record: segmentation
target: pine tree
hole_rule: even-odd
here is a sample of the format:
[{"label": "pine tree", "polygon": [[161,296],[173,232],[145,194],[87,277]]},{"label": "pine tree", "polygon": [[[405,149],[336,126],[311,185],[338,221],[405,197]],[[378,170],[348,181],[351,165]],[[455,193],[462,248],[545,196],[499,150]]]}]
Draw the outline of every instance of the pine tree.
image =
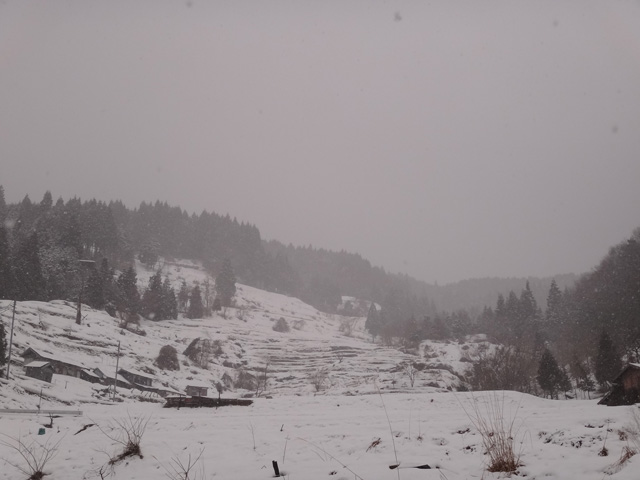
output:
[{"label": "pine tree", "polygon": [[459,340],[463,340],[465,336],[471,333],[472,327],[472,323],[467,312],[464,310],[453,312],[451,320],[451,333],[453,337]]},{"label": "pine tree", "polygon": [[96,309],[100,310],[104,308],[106,303],[104,293],[104,279],[101,270],[95,268],[91,270],[85,288],[85,300],[87,304]]},{"label": "pine tree", "polygon": [[547,298],[547,308],[545,313],[545,317],[548,323],[557,323],[560,316],[561,307],[562,301],[562,294],[554,278],[550,284],[549,292]]},{"label": "pine tree", "polygon": [[[504,306],[501,310],[501,314],[497,317],[499,329],[498,336],[499,339],[504,342],[511,343],[516,340],[516,333],[519,329],[520,309],[520,303],[516,294],[511,290],[504,303]],[[498,316],[498,306],[496,309],[496,313]]]},{"label": "pine tree", "polygon": [[178,306],[176,296],[168,277],[166,277],[163,283],[162,288],[162,315],[164,319],[177,319],[178,315]]},{"label": "pine tree", "polygon": [[47,211],[52,207],[53,203],[52,199],[52,195],[50,191],[46,191],[40,204],[40,207],[43,213]]},{"label": "pine tree", "polygon": [[451,331],[449,326],[450,318],[445,318],[440,314],[436,314],[433,321],[432,339],[439,340],[443,340],[451,337]]},{"label": "pine tree", "polygon": [[219,297],[217,295],[213,301],[212,310],[217,312],[222,310],[222,305]]},{"label": "pine tree", "polygon": [[100,266],[100,273],[102,281],[102,292],[105,304],[104,308],[110,315],[115,316],[115,306],[117,302],[117,286],[114,280],[115,272],[109,265],[108,259],[104,258],[103,259]]},{"label": "pine tree", "polygon": [[118,303],[117,308],[121,313],[126,321],[131,321],[137,318],[140,307],[140,296],[137,287],[137,276],[134,267],[130,266],[129,268],[120,274],[117,281],[118,299]]},{"label": "pine tree", "polygon": [[46,285],[42,272],[39,256],[39,244],[37,234],[34,232],[18,245],[14,260],[15,296],[17,300],[44,300]]},{"label": "pine tree", "polygon": [[0,225],[3,225],[5,220],[6,214],[6,204],[4,188],[1,184],[0,186]]},{"label": "pine tree", "polygon": [[225,259],[223,262],[221,271],[216,278],[216,291],[223,307],[229,307],[236,292],[236,278],[229,259]]},{"label": "pine tree", "polygon": [[163,287],[161,275],[161,271],[159,269],[154,275],[149,278],[148,287],[145,291],[142,298],[142,313],[146,318],[158,321],[166,319],[163,314]]},{"label": "pine tree", "polygon": [[186,311],[189,299],[189,291],[185,280],[183,278],[180,289],[177,296],[177,304],[179,312],[186,313]]},{"label": "pine tree", "polygon": [[552,398],[557,398],[557,393],[560,386],[562,375],[562,371],[559,367],[552,353],[546,348],[543,353],[539,364],[537,378],[538,383],[543,391]]},{"label": "pine tree", "polygon": [[202,300],[201,293],[199,286],[195,285],[191,292],[189,302],[189,307],[187,313],[187,317],[192,319],[197,318],[202,318],[204,314],[204,308]]},{"label": "pine tree", "polygon": [[521,293],[519,304],[520,316],[522,317],[522,321],[526,324],[530,323],[536,320],[539,313],[537,303],[530,287],[529,281],[527,281],[525,288]]},{"label": "pine tree", "polygon": [[140,252],[138,257],[141,262],[142,263],[149,268],[153,268],[158,261],[159,257],[159,247],[158,242],[154,241],[145,244],[140,247]]},{"label": "pine tree", "polygon": [[382,326],[381,318],[379,313],[374,303],[372,302],[369,309],[365,323],[365,328],[372,336],[374,340],[380,334]]},{"label": "pine tree", "polygon": [[13,295],[13,288],[14,284],[13,273],[10,261],[10,251],[7,233],[6,229],[0,220],[0,299],[11,299]]},{"label": "pine tree", "polygon": [[0,366],[4,366],[6,362],[7,352],[7,346],[6,333],[4,324],[0,319]]},{"label": "pine tree", "polygon": [[595,390],[595,383],[592,378],[591,373],[591,369],[588,361],[585,360],[581,361],[575,354],[572,359],[572,374],[576,382],[577,388],[587,392],[588,398],[590,398],[590,392]]},{"label": "pine tree", "polygon": [[618,353],[610,337],[607,332],[603,330],[600,337],[598,351],[595,364],[595,377],[601,387],[606,387],[622,369],[622,364]]}]

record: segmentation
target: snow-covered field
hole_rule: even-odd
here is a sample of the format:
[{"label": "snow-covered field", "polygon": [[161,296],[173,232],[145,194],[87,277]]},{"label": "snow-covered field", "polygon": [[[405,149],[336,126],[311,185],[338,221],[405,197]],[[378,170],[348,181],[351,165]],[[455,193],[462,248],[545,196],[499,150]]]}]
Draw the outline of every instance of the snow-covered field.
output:
[{"label": "snow-covered field", "polygon": [[[132,457],[102,471],[105,478],[146,480],[170,477],[166,473],[179,461],[185,464],[201,455],[191,478],[256,479],[273,477],[272,461],[276,460],[288,479],[397,479],[434,479],[501,478],[501,474],[485,472],[486,462],[480,438],[462,407],[469,409],[475,400],[481,409],[492,394],[421,393],[415,394],[292,396],[257,399],[252,406],[214,409],[164,409],[158,404],[133,404],[110,406],[84,405],[82,416],[56,418],[44,436],[37,436],[38,429],[50,419],[43,415],[1,415],[0,424],[3,434],[51,445],[59,441],[58,454],[46,467],[51,479],[101,478],[99,472],[120,449],[101,432],[98,426],[107,433],[116,420],[146,418],[148,422],[141,444],[143,458]],[[628,442],[620,439],[631,420],[630,407],[599,407],[592,401],[552,401],[510,392],[503,395],[507,418],[515,418],[516,446],[522,461],[517,477],[537,479],[603,479]],[[21,462],[16,452],[0,445],[0,480],[26,478],[4,461]],[[640,469],[636,456],[609,478],[637,480]],[[402,468],[425,463],[441,470],[389,469],[397,460]],[[392,438],[383,405],[384,401],[393,433]],[[598,455],[605,445],[610,455]],[[77,434],[86,424],[97,424]]]},{"label": "snow-covered field", "polygon": [[[213,318],[156,322],[142,320],[145,337],[119,328],[117,320],[85,306],[83,325],[75,325],[75,305],[65,302],[20,302],[17,307],[11,380],[0,379],[0,480],[28,478],[9,463],[21,465],[21,456],[10,444],[19,438],[35,447],[57,445],[57,455],[45,466],[50,478],[67,480],[97,478],[134,479],[183,478],[169,473],[201,455],[188,478],[253,479],[273,477],[272,460],[276,460],[288,479],[500,478],[500,474],[489,473],[481,439],[470,417],[492,402],[504,406],[505,420],[514,422],[514,438],[522,463],[518,475],[526,478],[575,479],[640,479],[639,456],[631,458],[619,471],[611,467],[627,446],[637,447],[633,433],[626,432],[633,422],[632,407],[601,407],[596,400],[553,401],[515,393],[454,393],[470,363],[464,358],[481,348],[492,348],[480,339],[463,344],[448,342],[424,342],[417,351],[406,352],[372,343],[363,329],[364,318],[324,314],[298,300],[238,284],[237,307]],[[119,367],[141,371],[153,377],[155,385],[183,392],[188,384],[209,385],[209,395],[218,396],[213,387],[226,376],[234,379],[240,368],[257,375],[268,369],[267,387],[251,406],[175,410],[162,408],[163,400],[157,395],[119,388],[115,403],[106,387],[55,374],[50,384],[26,376],[19,356],[28,347],[55,358],[114,374],[118,341],[121,348]],[[115,424],[128,421],[149,420],[141,443],[143,458],[131,457],[109,467],[109,456],[119,454],[118,447],[107,435]],[[205,281],[206,275],[198,265],[180,262],[163,266],[176,288],[183,279],[189,284]],[[181,354],[195,337],[206,339],[221,347],[205,364],[196,364]],[[50,416],[25,413],[7,413],[1,409],[40,409],[81,410],[82,416],[61,415],[43,435],[37,435]],[[176,347],[181,365],[177,372],[161,371],[153,363],[163,345]],[[409,360],[420,367],[413,386],[400,365]],[[11,302],[0,301],[0,314],[8,332],[11,316]],[[272,327],[281,316],[290,324],[290,332],[275,332]],[[252,392],[229,386],[223,397],[240,397]],[[138,267],[139,284],[144,288],[152,272]],[[327,373],[319,392],[312,379],[318,370]],[[422,464],[438,467],[431,470],[404,468]],[[401,469],[388,469],[399,460]]]}]

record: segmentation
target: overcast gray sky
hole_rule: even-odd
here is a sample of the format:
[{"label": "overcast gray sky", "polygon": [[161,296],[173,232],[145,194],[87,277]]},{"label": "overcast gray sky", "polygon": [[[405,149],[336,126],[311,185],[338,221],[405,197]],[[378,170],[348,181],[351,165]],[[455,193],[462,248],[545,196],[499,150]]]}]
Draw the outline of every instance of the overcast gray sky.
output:
[{"label": "overcast gray sky", "polygon": [[0,3],[0,180],[11,203],[27,194],[37,202],[48,189],[55,196],[122,200],[129,206],[158,199],[197,213],[204,209],[256,224],[266,239],[360,253],[377,265],[439,283],[484,276],[538,276],[587,271],[598,263],[609,247],[627,238],[640,223],[640,2],[538,1],[397,2],[355,1],[42,1],[8,0]]}]

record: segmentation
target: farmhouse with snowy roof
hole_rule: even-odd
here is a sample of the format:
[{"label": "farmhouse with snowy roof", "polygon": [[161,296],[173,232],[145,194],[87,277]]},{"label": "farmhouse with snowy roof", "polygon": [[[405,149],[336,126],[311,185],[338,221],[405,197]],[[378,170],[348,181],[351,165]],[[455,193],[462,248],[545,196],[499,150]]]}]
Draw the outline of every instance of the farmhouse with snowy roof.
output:
[{"label": "farmhouse with snowy roof", "polygon": [[640,364],[636,363],[628,363],[613,381],[612,389],[597,403],[604,405],[611,406],[628,405],[632,405],[640,402]]},{"label": "farmhouse with snowy roof", "polygon": [[118,373],[128,381],[136,388],[143,390],[153,390],[152,384],[154,379],[154,377],[145,373],[129,369],[119,368]]},{"label": "farmhouse with snowy roof", "polygon": [[46,382],[51,383],[53,375],[53,369],[48,361],[32,361],[24,365],[26,375],[32,378],[35,378]]},{"label": "farmhouse with snowy roof", "polygon": [[39,352],[29,346],[22,354],[25,365],[32,363],[30,362],[41,361],[48,362],[55,374],[65,375],[82,378],[82,373],[85,368],[84,366],[47,354]]}]

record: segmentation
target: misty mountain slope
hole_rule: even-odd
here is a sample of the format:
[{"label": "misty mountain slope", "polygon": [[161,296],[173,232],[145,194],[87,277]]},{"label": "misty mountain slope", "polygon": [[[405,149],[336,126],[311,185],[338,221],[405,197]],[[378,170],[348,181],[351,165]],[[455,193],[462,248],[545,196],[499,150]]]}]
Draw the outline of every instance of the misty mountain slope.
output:
[{"label": "misty mountain slope", "polygon": [[[220,313],[205,319],[180,319],[157,322],[142,319],[139,327],[144,336],[118,327],[119,320],[83,305],[83,324],[75,324],[76,305],[66,301],[42,302],[18,302],[16,312],[13,353],[14,363],[28,346],[45,355],[90,369],[99,368],[107,375],[115,374],[118,341],[120,346],[119,368],[139,370],[153,376],[154,385],[181,391],[191,382],[209,385],[213,396],[215,382],[226,381],[231,390],[228,395],[242,395],[249,391],[230,387],[241,369],[258,378],[267,370],[267,386],[262,393],[270,395],[313,394],[319,387],[322,393],[335,394],[346,393],[353,394],[374,392],[378,389],[396,391],[411,388],[408,378],[399,366],[404,362],[416,362],[420,369],[413,390],[430,391],[456,387],[469,364],[460,362],[465,350],[476,348],[481,344],[461,345],[453,343],[424,342],[417,354],[404,353],[397,349],[372,343],[364,330],[364,318],[325,314],[295,298],[268,292],[244,285],[237,285],[236,307],[227,309],[225,319]],[[18,391],[37,393],[42,389],[44,398],[51,402],[102,402],[105,398],[104,387],[56,374],[52,385],[25,377],[22,366],[12,365],[12,376],[18,381],[11,387],[15,394],[0,393],[0,405],[22,408],[35,405],[39,397],[24,401]],[[196,265],[178,267],[165,265],[163,271],[174,281],[203,282],[206,274]],[[162,371],[153,364],[162,346],[171,345],[178,351],[180,371]],[[191,361],[183,353],[195,339],[205,340],[213,349],[204,361]],[[9,331],[11,315],[11,301],[0,301],[2,320]],[[273,327],[279,318],[285,319],[291,329],[287,332],[275,332]],[[135,399],[141,392],[118,390],[122,397]],[[152,273],[140,268],[139,283],[144,284]],[[351,325],[351,337],[340,331],[346,322]],[[72,381],[75,394],[65,391]]]}]

